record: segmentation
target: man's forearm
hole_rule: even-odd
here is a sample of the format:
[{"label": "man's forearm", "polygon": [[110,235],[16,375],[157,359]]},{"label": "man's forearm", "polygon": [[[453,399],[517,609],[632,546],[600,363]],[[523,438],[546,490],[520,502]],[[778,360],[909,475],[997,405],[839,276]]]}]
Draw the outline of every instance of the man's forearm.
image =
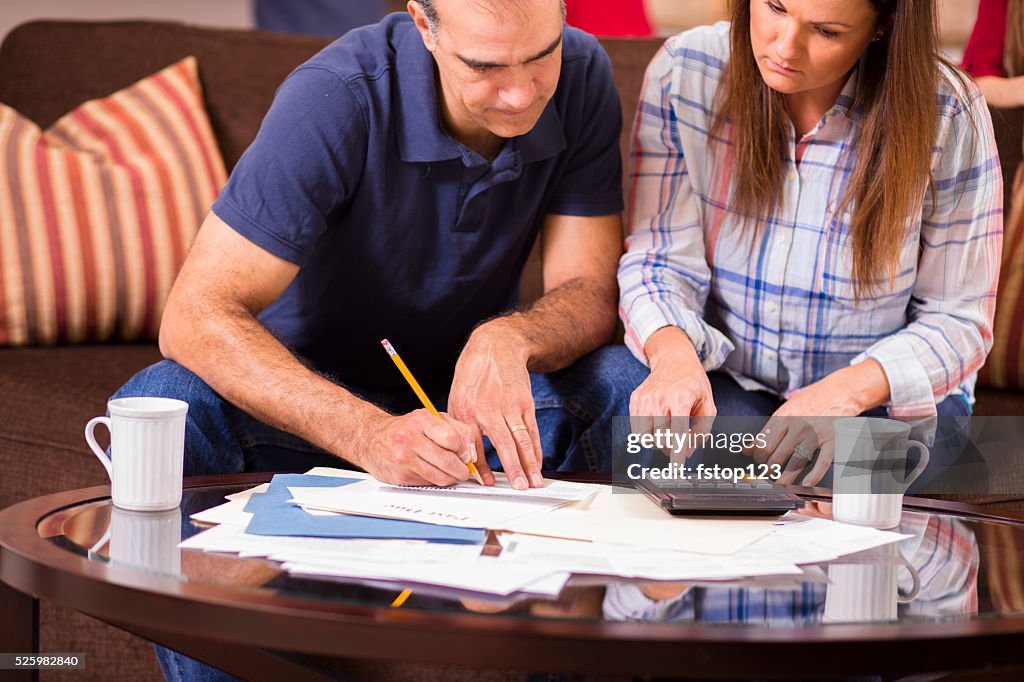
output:
[{"label": "man's forearm", "polygon": [[522,350],[528,370],[536,372],[550,372],[569,366],[582,356],[611,341],[615,330],[617,291],[614,281],[602,283],[595,279],[577,278],[566,282],[545,294],[527,309],[493,319],[479,326],[474,333],[476,337],[487,336],[502,343],[512,343]]},{"label": "man's forearm", "polygon": [[186,313],[179,311],[169,320],[165,318],[166,329],[161,331],[160,346],[164,355],[193,371],[225,399],[264,423],[300,437],[358,465],[360,454],[358,449],[350,449],[346,444],[366,442],[371,421],[383,412],[307,368],[284,346],[245,307],[224,305],[202,313],[196,310]]}]

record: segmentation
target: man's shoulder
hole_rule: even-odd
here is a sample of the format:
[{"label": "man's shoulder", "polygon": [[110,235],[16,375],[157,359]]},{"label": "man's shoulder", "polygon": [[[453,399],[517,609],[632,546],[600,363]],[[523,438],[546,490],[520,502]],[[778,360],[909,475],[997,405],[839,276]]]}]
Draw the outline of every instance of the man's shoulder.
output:
[{"label": "man's shoulder", "polygon": [[583,98],[591,95],[600,96],[614,80],[610,61],[607,54],[597,38],[590,34],[565,24],[563,30],[561,75],[559,81],[558,90],[561,95],[573,98]]},{"label": "man's shoulder", "polygon": [[563,28],[562,59],[563,63],[592,60],[605,52],[595,36],[566,24]]},{"label": "man's shoulder", "polygon": [[378,23],[353,29],[336,40],[298,67],[296,71],[315,69],[331,73],[346,82],[363,80],[372,82],[394,68],[399,45],[412,33],[416,32],[415,26],[408,14],[396,13],[387,16]]}]

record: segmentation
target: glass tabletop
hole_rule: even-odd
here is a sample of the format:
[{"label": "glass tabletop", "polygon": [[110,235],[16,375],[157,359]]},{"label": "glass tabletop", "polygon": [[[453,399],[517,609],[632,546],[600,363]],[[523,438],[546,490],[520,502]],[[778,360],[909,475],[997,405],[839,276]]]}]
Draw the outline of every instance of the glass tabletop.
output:
[{"label": "glass tabletop", "polygon": [[[650,582],[591,576],[573,577],[557,597],[492,598],[417,585],[401,609],[447,613],[480,613],[519,619],[688,624],[724,624],[774,628],[823,628],[841,624],[930,623],[1019,618],[1024,612],[1024,526],[1014,522],[941,511],[906,509],[897,531],[912,537],[899,543],[817,564],[803,565],[803,575],[724,581],[684,583]],[[276,562],[178,548],[178,542],[205,529],[189,519],[191,514],[221,504],[226,495],[252,486],[235,485],[186,488],[180,509],[157,513],[124,512],[103,500],[74,505],[42,518],[37,527],[39,534],[58,547],[89,560],[173,582],[218,585],[230,590],[249,591],[348,606],[379,608],[389,607],[404,586],[351,580],[306,578],[289,575]],[[827,501],[809,500],[803,514],[829,518],[831,506]],[[483,552],[500,554],[501,548],[492,535]]]}]

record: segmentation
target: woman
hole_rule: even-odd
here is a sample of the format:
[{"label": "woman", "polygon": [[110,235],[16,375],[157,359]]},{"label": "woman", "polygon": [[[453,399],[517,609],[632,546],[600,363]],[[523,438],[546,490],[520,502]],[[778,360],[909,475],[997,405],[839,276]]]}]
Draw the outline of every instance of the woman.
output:
[{"label": "woman", "polygon": [[973,76],[986,99],[991,106],[1007,108],[1024,106],[1024,0],[980,0],[977,20],[965,50],[962,67]]},{"label": "woman", "polygon": [[[975,25],[965,50],[962,67],[972,75],[989,104],[994,107],[1009,108],[1024,106],[1024,0],[981,0]],[[993,350],[981,376],[987,385],[1019,390],[1024,384],[1024,344],[1024,317],[1021,313],[1022,302],[1008,293],[1021,291],[1024,286],[1024,250],[1020,236],[1024,233],[1024,165],[1018,164],[1017,169],[1005,168],[1006,183],[1012,181],[1012,188],[1006,198],[1004,210],[1006,248],[1001,269],[1000,286],[1002,300],[997,307],[994,329]]]},{"label": "woman", "polygon": [[[696,417],[717,414],[832,417],[884,412],[894,417],[969,414],[975,376],[989,349],[1001,242],[1001,179],[989,116],[977,90],[937,55],[935,9],[932,0],[732,0],[731,23],[693,29],[670,39],[649,66],[634,128],[630,238],[620,266],[621,311],[629,347],[652,371],[631,397],[632,415]],[[818,483],[832,461],[827,425],[806,442],[806,435],[782,419],[765,446],[750,453],[763,462],[803,465],[822,449],[803,483]]]},{"label": "woman", "polygon": [[652,31],[643,0],[570,0],[566,5],[566,23],[598,36],[621,36],[644,37],[652,35]]}]

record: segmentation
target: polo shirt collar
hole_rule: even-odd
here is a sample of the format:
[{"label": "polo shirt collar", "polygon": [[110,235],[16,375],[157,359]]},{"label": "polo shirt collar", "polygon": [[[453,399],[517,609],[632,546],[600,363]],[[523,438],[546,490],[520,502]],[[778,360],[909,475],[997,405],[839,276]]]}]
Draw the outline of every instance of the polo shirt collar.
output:
[{"label": "polo shirt collar", "polygon": [[554,156],[566,149],[567,145],[561,120],[553,100],[549,100],[535,126],[527,133],[515,139],[519,149],[521,163],[525,164],[546,159]]},{"label": "polo shirt collar", "polygon": [[456,141],[443,130],[439,115],[439,106],[435,82],[435,64],[432,55],[424,46],[419,32],[411,28],[397,45],[396,55],[398,119],[397,134],[400,158],[407,162],[430,162],[454,159],[461,156]]},{"label": "polo shirt collar", "polygon": [[[407,162],[433,162],[465,157],[462,146],[444,129],[440,117],[434,58],[424,46],[418,31],[411,30],[397,43],[396,54],[398,119],[397,136],[400,158]],[[536,124],[528,133],[510,140],[514,150],[518,151],[520,163],[524,164],[553,157],[567,148],[561,121],[553,101],[549,101]]]}]

